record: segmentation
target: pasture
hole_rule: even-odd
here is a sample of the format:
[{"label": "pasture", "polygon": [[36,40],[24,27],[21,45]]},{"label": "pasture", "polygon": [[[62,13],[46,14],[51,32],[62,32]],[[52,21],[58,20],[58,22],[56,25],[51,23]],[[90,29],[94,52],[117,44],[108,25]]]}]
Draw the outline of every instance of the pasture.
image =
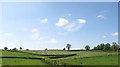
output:
[{"label": "pasture", "polygon": [[23,50],[21,51],[4,51],[6,50],[2,51],[2,65],[118,65],[118,52],[116,51],[117,52],[113,51],[70,51],[54,50],[31,50],[27,51]]}]

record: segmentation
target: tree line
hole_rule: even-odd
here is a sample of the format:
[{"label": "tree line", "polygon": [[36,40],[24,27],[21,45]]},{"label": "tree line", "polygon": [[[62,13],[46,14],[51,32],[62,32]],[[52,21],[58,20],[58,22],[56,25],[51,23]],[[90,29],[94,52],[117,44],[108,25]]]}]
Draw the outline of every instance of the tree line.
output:
[{"label": "tree line", "polygon": [[[96,46],[91,50],[107,50],[105,51],[112,50],[116,50],[114,51],[119,50],[120,50],[120,46],[115,42],[112,42],[112,44],[108,43],[104,44],[105,43],[100,43],[102,44]],[[88,45],[86,45],[85,48],[86,50],[90,50],[90,46]]]},{"label": "tree line", "polygon": [[[98,45],[91,49],[92,48],[88,45],[87,45],[84,47],[86,51],[87,50],[107,50],[105,51],[112,50],[116,50],[114,51],[119,50],[120,50],[120,46],[115,42],[112,42],[112,44],[106,43],[107,44],[103,43],[100,43],[102,44]],[[66,44],[66,48],[63,48],[63,50],[67,50],[66,49],[69,51],[72,45],[70,44]],[[9,49],[12,50],[19,50],[16,48],[12,48],[14,49]],[[8,50],[8,48],[6,47],[4,47],[4,50]],[[21,50],[22,50],[22,47],[18,48]],[[49,50],[47,48],[44,50]],[[28,51],[29,51],[29,49],[25,49]]]}]

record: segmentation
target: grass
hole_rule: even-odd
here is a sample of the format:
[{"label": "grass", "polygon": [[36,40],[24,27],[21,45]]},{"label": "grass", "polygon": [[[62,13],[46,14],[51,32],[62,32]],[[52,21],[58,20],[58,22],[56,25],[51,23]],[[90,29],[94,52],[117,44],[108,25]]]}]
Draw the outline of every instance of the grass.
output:
[{"label": "grass", "polygon": [[38,56],[29,54],[17,52],[6,51],[2,51],[2,56],[9,56],[22,57],[28,57],[41,58],[45,58],[42,56]]},{"label": "grass", "polygon": [[[2,64],[2,58],[0,58],[0,67]],[[2,50],[0,50],[0,56],[2,56]]]},{"label": "grass", "polygon": [[71,59],[67,59],[59,60],[59,62],[68,64],[69,65],[117,65],[118,63],[118,56],[116,55],[112,55],[114,56],[105,56],[97,57],[83,58]]},{"label": "grass", "polygon": [[66,57],[66,59],[76,58],[85,57],[90,57],[97,56],[101,56],[114,55],[119,53],[117,52],[113,52],[105,51],[107,52],[103,51],[48,51],[50,50],[46,51],[37,51],[33,50],[35,51],[29,51],[29,52],[37,54],[42,54],[53,55],[57,55],[70,54],[78,54],[76,56]]},{"label": "grass", "polygon": [[[47,64],[42,62],[41,60],[29,59],[15,58],[2,58],[2,65],[47,65]],[[17,57],[25,57],[38,58],[45,58],[42,56],[38,56],[25,53],[16,52],[6,51],[2,51],[2,56],[5,57],[12,57],[10,56]]]},{"label": "grass", "polygon": [[48,65],[44,63],[40,60],[36,60],[32,59],[33,60],[29,59],[23,59],[13,58],[15,59],[11,58],[7,59],[9,58],[3,58],[2,61],[2,65]]},{"label": "grass", "polygon": [[[23,51],[26,52],[32,53],[40,55],[42,54],[42,55],[46,54],[44,55],[57,55],[72,54],[77,54],[76,56],[72,56],[63,58],[51,59],[47,57],[44,56],[38,56],[25,53],[16,52],[6,51],[2,51],[2,56],[10,56],[21,57],[25,57],[40,58],[44,58],[50,62],[54,62],[54,61],[58,63],[59,64],[75,65],[117,65],[118,63],[118,55],[117,57],[118,52],[112,51],[113,52],[109,51],[51,51],[47,50],[47,51],[34,50],[30,51],[32,50],[28,51]],[[2,58],[2,64],[5,65],[48,65],[40,60],[28,59],[8,58]]]}]

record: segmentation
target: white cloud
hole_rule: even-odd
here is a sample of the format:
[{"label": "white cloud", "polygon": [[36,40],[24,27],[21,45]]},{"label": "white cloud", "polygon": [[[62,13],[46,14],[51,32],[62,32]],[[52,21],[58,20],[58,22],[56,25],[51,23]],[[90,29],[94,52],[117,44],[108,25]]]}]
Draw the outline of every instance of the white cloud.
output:
[{"label": "white cloud", "polygon": [[3,34],[7,36],[11,36],[15,33],[5,33]]},{"label": "white cloud", "polygon": [[105,18],[105,16],[100,14],[100,15],[97,16],[97,18]]},{"label": "white cloud", "polygon": [[78,19],[78,20],[81,24],[85,24],[86,22],[86,20],[84,19]]},{"label": "white cloud", "polygon": [[61,27],[67,30],[68,31],[72,32],[75,31],[79,30],[81,26],[82,27],[86,22],[86,20],[84,19],[77,19],[77,21],[74,21],[70,22],[66,19],[62,18],[60,18],[58,22],[57,21],[56,25]]},{"label": "white cloud", "polygon": [[115,33],[111,33],[111,35],[116,36],[118,36],[118,32],[113,32]]},{"label": "white cloud", "polygon": [[35,28],[30,31],[33,33],[37,33],[38,31],[39,30]]},{"label": "white cloud", "polygon": [[76,23],[70,23],[63,28],[65,29],[72,32],[73,31],[74,31],[78,30],[80,26]]},{"label": "white cloud", "polygon": [[57,40],[53,38],[49,40],[48,43],[58,43],[58,40]]},{"label": "white cloud", "polygon": [[103,38],[106,38],[108,36],[104,35]]},{"label": "white cloud", "polygon": [[58,22],[55,24],[58,26],[64,26],[68,24],[69,22],[69,21],[63,18],[60,18]]},{"label": "white cloud", "polygon": [[48,18],[44,19],[40,22],[47,23],[48,19],[46,19]]}]

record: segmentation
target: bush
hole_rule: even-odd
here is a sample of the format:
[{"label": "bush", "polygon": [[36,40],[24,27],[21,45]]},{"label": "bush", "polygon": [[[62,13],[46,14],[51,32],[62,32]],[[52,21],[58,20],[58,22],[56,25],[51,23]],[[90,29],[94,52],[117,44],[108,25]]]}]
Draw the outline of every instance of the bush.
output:
[{"label": "bush", "polygon": [[29,49],[26,49],[26,51],[29,51]]},{"label": "bush", "polygon": [[15,51],[19,50],[16,48],[11,49],[14,51]]}]

